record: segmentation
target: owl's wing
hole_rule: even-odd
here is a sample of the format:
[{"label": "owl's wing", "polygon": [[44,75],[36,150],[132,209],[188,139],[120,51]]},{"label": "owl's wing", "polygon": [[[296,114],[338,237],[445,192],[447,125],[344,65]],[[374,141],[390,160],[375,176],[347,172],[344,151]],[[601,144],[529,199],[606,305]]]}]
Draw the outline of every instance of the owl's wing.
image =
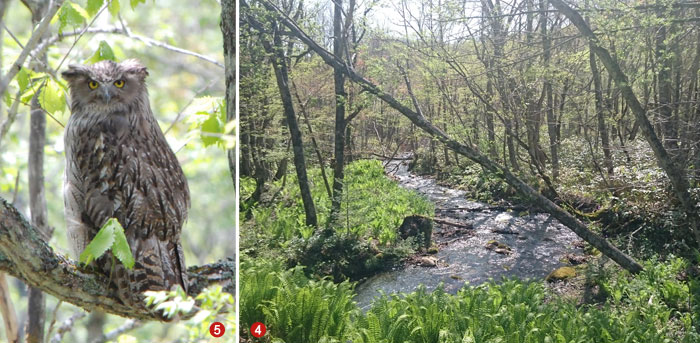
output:
[{"label": "owl's wing", "polygon": [[68,238],[74,258],[78,258],[87,245],[90,239],[89,236],[91,229],[82,219],[84,211],[85,199],[84,195],[83,182],[74,158],[69,144],[66,144],[66,164],[64,176],[64,213],[66,220],[66,225]]},{"label": "owl's wing", "polygon": [[[150,136],[150,141],[146,142],[143,134],[133,138],[129,145],[130,153],[135,157],[128,160],[123,178],[124,189],[128,189],[123,205],[123,211],[118,211],[118,215],[122,215],[128,232],[127,236],[136,260],[136,265],[133,271],[123,271],[129,280],[129,290],[133,293],[149,290],[168,289],[175,285],[180,285],[187,291],[187,281],[184,257],[180,243],[180,233],[186,219],[189,205],[189,192],[185,177],[175,155],[169,147],[159,130],[160,135]],[[120,290],[127,285],[120,285]]]}]

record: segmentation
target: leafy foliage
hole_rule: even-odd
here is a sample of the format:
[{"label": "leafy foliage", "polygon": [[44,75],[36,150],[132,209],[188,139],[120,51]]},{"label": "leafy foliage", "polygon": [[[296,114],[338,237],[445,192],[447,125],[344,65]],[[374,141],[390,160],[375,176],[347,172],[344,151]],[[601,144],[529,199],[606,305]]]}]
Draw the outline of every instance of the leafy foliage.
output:
[{"label": "leafy foliage", "polygon": [[265,264],[261,266],[244,266],[241,272],[242,295],[241,304],[241,322],[244,328],[257,321],[263,321],[268,327],[268,334],[282,342],[330,342],[342,337],[348,337],[349,325],[357,313],[357,309],[352,301],[352,284],[345,282],[335,284],[328,280],[314,281],[306,279],[300,267],[282,272],[273,264]]},{"label": "leafy foliage", "polygon": [[[384,170],[379,160],[360,160],[347,165],[344,186],[344,194],[347,200],[343,202],[339,221],[340,226],[335,229],[340,233],[349,234],[369,240],[377,239],[382,246],[396,243],[397,239],[396,231],[405,217],[414,214],[431,216],[434,210],[432,204],[423,197],[414,192],[399,187],[397,183],[384,175]],[[288,174],[288,181],[279,181],[274,185],[279,188],[280,195],[285,201],[276,203],[271,206],[255,206],[251,209],[253,221],[249,224],[261,229],[274,242],[281,244],[295,238],[308,239],[313,231],[305,225],[303,206],[294,175]],[[312,181],[312,195],[319,210],[319,217],[322,223],[328,221],[328,210],[330,206],[330,200],[323,186],[320,169],[310,169],[309,173]],[[242,179],[241,198],[245,199],[253,190],[250,179]]]},{"label": "leafy foliage", "polygon": [[172,318],[178,315],[190,315],[193,310],[198,310],[192,317],[182,323],[187,329],[189,333],[188,342],[202,342],[206,341],[210,338],[209,327],[211,323],[218,321],[222,323],[226,329],[225,334],[228,337],[234,337],[236,328],[235,324],[234,299],[231,294],[224,292],[220,285],[215,285],[205,289],[194,299],[186,295],[181,288],[173,291],[147,291],[145,300],[147,306],[152,306],[154,311],[162,311],[168,318]]},{"label": "leafy foliage", "polygon": [[[681,259],[672,259],[666,262],[647,261],[644,273],[633,277],[626,273],[613,273],[606,282],[612,286],[611,292],[623,294],[602,304],[578,306],[573,302],[559,298],[540,282],[506,280],[501,283],[492,282],[476,287],[466,286],[455,295],[448,294],[439,288],[429,293],[422,285],[411,294],[384,295],[376,299],[369,310],[364,314],[346,301],[351,298],[351,286],[345,283],[334,285],[327,282],[304,279],[298,269],[280,271],[278,265],[266,263],[256,266],[244,263],[242,271],[241,325],[249,325],[256,321],[270,323],[268,332],[271,341],[304,343],[326,341],[339,341],[395,343],[406,342],[426,343],[451,342],[506,342],[510,343],[551,342],[695,342],[700,336],[692,327],[692,315],[687,308],[677,306],[690,297],[688,285],[675,277],[686,265]],[[336,324],[342,319],[343,325]]]},{"label": "leafy foliage", "polygon": [[111,250],[114,256],[128,269],[132,269],[135,262],[125,235],[123,228],[116,218],[110,218],[102,227],[80,255],[80,262],[88,264],[105,254],[107,250]]},{"label": "leafy foliage", "polygon": [[74,28],[79,26],[85,23],[90,17],[87,11],[78,4],[74,2],[70,1],[66,1],[59,10],[58,15],[59,27],[58,29],[59,33],[63,32],[66,26],[69,26]]},{"label": "leafy foliage", "polygon": [[86,64],[93,64],[100,61],[105,60],[109,60],[116,61],[116,58],[112,49],[106,41],[102,40],[99,44],[98,48],[92,56],[85,61]]}]

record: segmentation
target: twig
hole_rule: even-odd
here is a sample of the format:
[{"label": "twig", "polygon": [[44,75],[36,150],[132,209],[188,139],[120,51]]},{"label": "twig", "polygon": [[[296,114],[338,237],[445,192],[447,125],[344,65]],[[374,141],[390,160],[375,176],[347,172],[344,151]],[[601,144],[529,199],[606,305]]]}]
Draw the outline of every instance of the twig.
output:
[{"label": "twig", "polygon": [[223,69],[225,69],[224,65],[210,57],[194,52],[176,47],[165,43],[154,40],[150,38],[138,35],[133,34],[125,23],[120,16],[119,19],[122,26],[123,34],[134,39],[139,40],[149,45],[157,46],[162,48],[183,54],[194,56],[201,59],[216,65]]},{"label": "twig", "polygon": [[[30,52],[30,56],[32,60],[36,63],[36,67],[37,71],[41,71],[51,75],[52,77],[57,78],[56,72],[51,69],[42,61],[36,57],[38,55],[34,52],[37,50]],[[15,43],[19,45],[22,50],[24,47],[15,35],[11,32],[3,22],[3,26],[5,30],[13,39]]]},{"label": "twig", "polygon": [[156,46],[162,48],[182,54],[193,56],[203,60],[211,63],[223,69],[224,69],[224,65],[212,58],[201,54],[180,48],[142,36],[133,34],[129,31],[125,34],[129,37],[143,42],[147,45],[152,46]]},{"label": "twig", "polygon": [[46,337],[50,337],[55,325],[58,311],[63,302],[60,300],[59,300],[54,309],[52,313],[52,319],[48,329]]},{"label": "twig", "polygon": [[501,234],[519,235],[520,233],[516,231],[511,230],[499,229],[495,229],[490,232]]},{"label": "twig", "polygon": [[187,104],[180,110],[175,118],[168,128],[164,131],[164,134],[167,134],[175,125],[180,119],[181,116],[184,112],[193,102],[201,93],[212,86],[220,80],[220,78],[215,78],[209,83],[200,89],[196,91],[195,95],[191,98]]},{"label": "twig", "polygon": [[10,82],[16,75],[19,71],[32,50],[40,41],[47,29],[51,21],[65,0],[57,0],[50,4],[46,15],[38,25],[32,34],[29,40],[25,45],[24,49],[21,52],[6,74],[0,80],[0,94],[4,94]]},{"label": "twig", "polygon": [[51,38],[41,45],[37,50],[41,49],[45,49],[49,46],[67,37],[88,33],[93,33],[116,34],[121,35],[140,41],[149,46],[155,46],[179,53],[196,57],[203,60],[216,65],[219,67],[224,68],[223,64],[210,57],[188,50],[180,48],[146,37],[137,34],[133,34],[131,30],[123,24],[123,28],[116,27],[94,28],[89,28],[83,32],[82,30],[78,31],[64,32]]},{"label": "twig", "polygon": [[475,228],[472,225],[468,224],[464,224],[452,222],[444,219],[437,218],[433,218],[421,215],[416,216],[421,217],[432,221],[439,224],[447,225],[466,229],[471,229]]},{"label": "twig", "polygon": [[463,207],[441,208],[436,208],[436,211],[448,212],[459,211],[473,212],[490,211],[510,211],[517,212],[537,210],[523,206],[515,205],[513,206],[485,206],[473,208],[474,207]]},{"label": "twig", "polygon": [[3,317],[6,335],[8,342],[13,343],[18,342],[19,338],[17,318],[12,301],[10,297],[9,287],[4,273],[0,272],[0,311]]},{"label": "twig", "polygon": [[468,229],[472,229],[474,228],[472,225],[466,224],[457,223],[442,219],[436,218],[431,218],[434,222],[439,224],[452,226],[460,228]]},{"label": "twig", "polygon": [[91,343],[101,343],[109,341],[114,339],[124,333],[140,327],[144,324],[141,320],[128,319],[124,324],[114,330],[111,331],[92,341]]},{"label": "twig", "polygon": [[77,320],[82,318],[87,314],[83,310],[75,313],[70,317],[62,322],[58,328],[56,333],[51,340],[50,343],[60,343],[63,337],[67,332],[71,331],[74,325]]},{"label": "twig", "polygon": [[386,160],[400,161],[407,160],[411,160],[414,158],[412,157],[405,157],[407,158],[401,157],[392,157],[379,154],[373,152],[369,154],[380,158]]}]

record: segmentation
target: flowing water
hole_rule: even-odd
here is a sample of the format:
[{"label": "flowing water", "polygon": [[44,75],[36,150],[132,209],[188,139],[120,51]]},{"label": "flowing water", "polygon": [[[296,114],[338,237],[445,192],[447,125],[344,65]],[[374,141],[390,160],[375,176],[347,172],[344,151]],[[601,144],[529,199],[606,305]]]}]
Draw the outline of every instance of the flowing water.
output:
[{"label": "flowing water", "polygon": [[[574,233],[548,214],[498,210],[483,203],[466,200],[465,192],[438,185],[435,180],[410,173],[405,160],[395,160],[387,163],[386,170],[396,178],[401,186],[419,192],[435,204],[436,217],[455,223],[471,225],[472,229],[435,224],[433,230],[433,240],[439,247],[439,252],[428,259],[437,260],[436,266],[423,266],[412,264],[373,276],[358,286],[356,300],[361,308],[367,309],[372,301],[381,291],[387,294],[400,292],[411,293],[422,283],[430,291],[443,282],[445,291],[455,293],[467,283],[477,285],[490,279],[499,280],[504,277],[517,277],[523,279],[542,278],[558,267],[565,264],[559,261],[567,254],[582,255],[582,249],[576,246],[580,239]],[[492,239],[510,248],[490,249],[486,247]]]}]

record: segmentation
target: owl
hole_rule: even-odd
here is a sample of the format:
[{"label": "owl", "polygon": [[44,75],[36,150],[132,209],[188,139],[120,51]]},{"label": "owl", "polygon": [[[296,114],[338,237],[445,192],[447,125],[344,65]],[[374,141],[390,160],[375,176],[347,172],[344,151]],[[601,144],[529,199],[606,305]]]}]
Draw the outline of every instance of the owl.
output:
[{"label": "owl", "polygon": [[147,290],[168,290],[178,285],[187,290],[186,266],[180,241],[181,229],[186,219],[190,201],[187,182],[178,160],[168,144],[151,110],[145,80],[148,70],[136,60],[128,60],[118,63],[106,60],[90,65],[71,65],[61,75],[69,83],[71,115],[65,129],[66,168],[64,178],[64,196],[68,238],[75,256],[79,255],[109,218],[117,218],[124,228],[126,237],[135,260],[134,269],[128,270],[120,263],[112,264],[114,259],[108,254],[98,259],[96,264],[112,281],[122,302],[130,306],[139,306],[142,301],[141,293]]}]

